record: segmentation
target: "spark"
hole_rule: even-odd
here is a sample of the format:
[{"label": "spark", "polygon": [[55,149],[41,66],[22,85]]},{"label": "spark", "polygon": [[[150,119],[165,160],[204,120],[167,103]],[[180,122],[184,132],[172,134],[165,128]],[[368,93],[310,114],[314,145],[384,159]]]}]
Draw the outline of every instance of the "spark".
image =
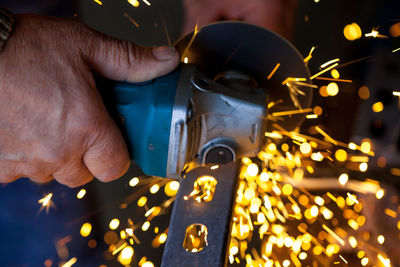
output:
[{"label": "spark", "polygon": [[312,47],[307,57],[305,58],[304,59],[304,63],[307,65],[309,61],[310,61],[312,57],[312,53],[313,53],[316,47]]},{"label": "spark", "polygon": [[347,195],[351,200],[357,204],[359,203],[359,202],[354,195],[353,195],[348,192]]},{"label": "spark", "polygon": [[350,161],[355,162],[368,162],[369,160],[370,159],[366,156],[351,156],[350,159]]},{"label": "spark", "polygon": [[310,114],[306,115],[306,118],[309,119],[314,119],[318,118],[318,115],[316,114]]},{"label": "spark", "polygon": [[334,238],[343,246],[345,245],[345,241],[340,237],[332,230],[327,226],[324,224],[322,224],[322,228],[327,232]]},{"label": "spark", "polygon": [[323,69],[332,64],[339,62],[340,60],[341,59],[338,58],[328,61],[325,63],[321,65],[320,64],[320,69]]},{"label": "spark", "polygon": [[70,267],[76,263],[77,262],[77,258],[75,257],[72,258],[67,262],[60,266],[63,267]]},{"label": "spark", "polygon": [[151,3],[150,2],[146,0],[142,0],[143,2],[149,6],[151,6]]},{"label": "spark", "polygon": [[[124,246],[118,258],[118,260],[121,264],[125,266],[130,264],[133,256],[134,255],[134,251],[132,247],[131,246]],[[124,244],[126,245],[126,243]]]},{"label": "spark", "polygon": [[215,192],[216,184],[217,186],[217,181],[214,177],[210,176],[202,176],[198,178],[197,178],[195,182],[194,183],[193,190],[189,195],[184,197],[185,200],[189,199],[189,197],[191,197],[198,202],[202,202],[203,201],[208,202],[212,200]]},{"label": "spark", "polygon": [[352,80],[341,79],[335,78],[318,77],[317,77],[314,79],[320,80],[324,80],[338,82],[352,83]]},{"label": "spark", "polygon": [[136,27],[138,28],[140,27],[139,23],[126,13],[122,14]]},{"label": "spark", "polygon": [[268,74],[267,80],[270,80],[271,78],[275,73],[279,67],[280,65],[280,63],[277,63],[269,75]]},{"label": "spark", "polygon": [[380,34],[378,30],[376,29],[378,28],[373,28],[371,32],[366,34],[365,33],[365,37],[371,37],[376,38],[387,39],[388,37],[388,36]]},{"label": "spark", "polygon": [[43,198],[38,201],[39,204],[42,204],[42,206],[39,211],[40,213],[44,208],[46,209],[46,213],[48,213],[50,208],[50,207],[54,207],[54,204],[51,199],[53,195],[54,194],[50,193]]},{"label": "spark", "polygon": [[379,253],[378,253],[377,257],[382,263],[385,267],[389,267],[391,266],[390,261],[390,259],[386,258]]},{"label": "spark", "polygon": [[138,184],[139,184],[139,180],[140,181],[138,177],[133,177],[129,182],[129,186],[134,187]]},{"label": "spark", "polygon": [[387,208],[385,210],[385,214],[393,218],[396,218],[397,216],[397,212]]},{"label": "spark", "polygon": [[[180,60],[185,62],[186,65],[187,63],[186,57],[187,59],[187,54],[193,42],[199,31],[199,29],[198,24],[196,24],[193,34],[187,46],[182,54],[181,59],[182,59],[184,60]],[[186,63],[185,61],[186,60]]]},{"label": "spark", "polygon": [[77,194],[77,198],[80,199],[81,199],[85,196],[86,192],[86,190],[85,189],[81,189]]},{"label": "spark", "polygon": [[312,112],[312,108],[308,108],[306,109],[300,109],[285,111],[280,112],[276,112],[272,113],[272,116],[276,117],[283,116],[287,116],[296,114],[300,114],[305,113]]},{"label": "spark", "polygon": [[379,102],[374,103],[372,106],[372,110],[376,113],[382,112],[384,110],[384,106],[382,102],[379,101]]},{"label": "spark", "polygon": [[118,247],[117,248],[113,250],[112,255],[116,255],[118,253],[126,247],[127,247],[128,244],[126,243],[124,243]]},{"label": "spark", "polygon": [[360,26],[356,23],[352,23],[347,25],[346,25],[343,30],[343,33],[346,39],[350,41],[353,41],[358,39],[361,38],[362,34],[362,32]]},{"label": "spark", "polygon": [[93,0],[94,2],[100,5],[104,5],[103,4],[100,0]]},{"label": "spark", "polygon": [[138,7],[140,4],[138,0],[127,0],[129,4],[130,4],[135,7]]},{"label": "spark", "polygon": [[84,223],[81,228],[80,233],[82,237],[86,237],[90,235],[92,229],[92,225],[89,223]]},{"label": "spark", "polygon": [[308,81],[306,80],[308,79],[304,78],[289,77],[285,79],[282,83],[282,85],[287,85],[288,83],[295,82],[304,81]]},{"label": "spark", "polygon": [[398,49],[394,49],[392,52],[394,53],[400,51],[400,48],[396,48]]},{"label": "spark", "polygon": [[340,259],[346,264],[348,264],[348,261],[341,255],[339,255]]},{"label": "spark", "polygon": [[339,183],[343,186],[346,185],[347,181],[348,183],[349,177],[346,173],[344,173],[340,175],[338,179]]},{"label": "spark", "polygon": [[166,195],[170,197],[172,197],[176,195],[178,190],[180,186],[179,182],[177,181],[172,181],[167,183],[164,189]]},{"label": "spark", "polygon": [[398,168],[391,168],[390,171],[391,174],[395,176],[400,176],[400,169]]},{"label": "spark", "polygon": [[280,133],[276,132],[265,132],[265,136],[271,138],[278,139],[282,139],[283,137]]},{"label": "spark", "polygon": [[321,75],[338,66],[340,64],[336,63],[332,65],[321,71],[310,77],[311,81],[312,80]]},{"label": "spark", "polygon": [[376,198],[378,199],[382,199],[385,193],[383,189],[381,189],[377,191],[376,194]]},{"label": "spark", "polygon": [[324,136],[327,141],[335,145],[339,144],[338,143],[335,139],[332,138],[318,126],[315,126],[315,130],[323,136]]},{"label": "spark", "polygon": [[109,224],[109,228],[112,230],[113,230],[117,229],[120,223],[118,219],[116,218],[115,218],[111,220]]},{"label": "spark", "polygon": [[158,184],[155,184],[151,186],[149,191],[150,191],[151,194],[155,194],[159,191],[160,187]]}]

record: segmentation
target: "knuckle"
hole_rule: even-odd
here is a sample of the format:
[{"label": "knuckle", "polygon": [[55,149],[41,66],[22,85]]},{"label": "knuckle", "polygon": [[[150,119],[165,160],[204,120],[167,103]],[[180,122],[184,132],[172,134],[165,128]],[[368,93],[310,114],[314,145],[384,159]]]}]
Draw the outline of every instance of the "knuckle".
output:
[{"label": "knuckle", "polygon": [[113,41],[113,57],[117,66],[123,68],[130,69],[136,65],[140,65],[142,61],[142,49],[139,47],[127,41],[126,41],[117,40]]},{"label": "knuckle", "polygon": [[29,176],[29,178],[32,182],[40,184],[44,184],[49,182],[53,180],[53,177],[50,175],[45,176],[41,176],[31,175],[33,176]]},{"label": "knuckle", "polygon": [[18,179],[21,178],[17,175],[12,175],[4,174],[0,174],[0,183],[9,183],[13,182]]},{"label": "knuckle", "polygon": [[121,177],[126,173],[128,169],[130,164],[126,164],[124,165],[116,166],[118,165],[111,167],[104,171],[100,173],[96,174],[96,178],[101,181],[104,182],[109,182],[117,179]]},{"label": "knuckle", "polygon": [[76,188],[85,184],[89,182],[93,179],[93,176],[91,175],[87,175],[83,176],[78,174],[79,175],[76,175],[54,176],[54,179],[58,181],[60,183],[65,185],[70,188]]}]

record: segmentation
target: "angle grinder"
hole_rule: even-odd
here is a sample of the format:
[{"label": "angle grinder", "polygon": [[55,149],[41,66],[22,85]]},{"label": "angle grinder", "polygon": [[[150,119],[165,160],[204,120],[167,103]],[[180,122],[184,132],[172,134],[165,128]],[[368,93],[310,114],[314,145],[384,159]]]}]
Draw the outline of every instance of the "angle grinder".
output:
[{"label": "angle grinder", "polygon": [[[264,28],[241,22],[220,22],[208,25],[178,41],[176,46],[182,57],[182,62],[178,68],[168,75],[142,83],[100,83],[99,88],[108,109],[123,131],[133,161],[148,175],[179,179],[188,168],[204,164],[225,164],[244,157],[254,157],[262,146],[265,132],[270,126],[268,122],[268,113],[296,109],[310,107],[312,95],[311,88],[305,87],[301,88],[302,93],[297,96],[298,104],[294,102],[287,87],[281,83],[288,77],[300,77],[309,80],[309,72],[300,54],[290,43],[278,35]],[[287,130],[292,130],[300,124],[303,118],[302,114],[283,117],[279,124]],[[280,67],[271,78],[267,79],[268,75],[279,62]],[[278,103],[269,110],[266,104],[270,102]]]}]

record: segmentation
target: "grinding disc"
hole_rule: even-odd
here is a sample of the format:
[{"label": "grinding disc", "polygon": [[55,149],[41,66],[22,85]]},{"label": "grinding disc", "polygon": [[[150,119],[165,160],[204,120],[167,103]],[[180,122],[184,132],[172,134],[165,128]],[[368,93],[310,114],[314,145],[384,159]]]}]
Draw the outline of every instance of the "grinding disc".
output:
[{"label": "grinding disc", "polygon": [[[305,83],[309,83],[310,75],[302,57],[295,47],[282,37],[264,28],[241,22],[218,22],[202,27],[196,34],[192,33],[177,42],[177,47],[183,58],[187,58],[188,63],[194,64],[206,75],[211,78],[226,70],[238,70],[251,76],[257,81],[259,86],[267,91],[269,102],[273,101],[278,103],[269,110],[269,115],[275,112],[295,110],[299,109],[291,98],[288,87],[281,83],[289,77],[306,78]],[[291,116],[279,116],[277,122],[281,126],[287,130],[292,130],[301,124],[305,115],[293,115]],[[313,88],[301,86],[297,88],[305,94],[296,96],[302,109],[310,108]],[[267,77],[278,63],[281,64],[273,76],[268,81]],[[272,127],[270,122],[267,127]]]}]

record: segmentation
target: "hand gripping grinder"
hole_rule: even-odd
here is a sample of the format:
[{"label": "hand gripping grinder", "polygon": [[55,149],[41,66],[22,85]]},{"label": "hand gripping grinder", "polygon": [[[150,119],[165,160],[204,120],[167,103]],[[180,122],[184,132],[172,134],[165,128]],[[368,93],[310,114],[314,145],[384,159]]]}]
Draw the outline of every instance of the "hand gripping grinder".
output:
[{"label": "hand gripping grinder", "polygon": [[[183,63],[173,72],[165,76],[142,83],[119,83],[99,86],[108,109],[120,126],[125,136],[133,161],[148,175],[178,179],[189,168],[203,164],[224,164],[243,157],[255,157],[262,145],[265,132],[268,128],[267,102],[281,103],[274,106],[272,111],[296,109],[288,89],[281,83],[288,77],[300,77],[309,79],[309,74],[301,56],[294,47],[281,37],[261,27],[239,22],[223,22],[208,25],[178,41],[176,46],[182,57]],[[301,114],[282,118],[279,124],[287,130],[293,130],[302,120]],[[311,92],[309,88],[302,88],[303,93],[297,97],[302,108],[307,107],[311,104]],[[270,80],[266,78],[279,62],[280,66]],[[109,86],[113,86],[113,90],[109,90]]]}]

